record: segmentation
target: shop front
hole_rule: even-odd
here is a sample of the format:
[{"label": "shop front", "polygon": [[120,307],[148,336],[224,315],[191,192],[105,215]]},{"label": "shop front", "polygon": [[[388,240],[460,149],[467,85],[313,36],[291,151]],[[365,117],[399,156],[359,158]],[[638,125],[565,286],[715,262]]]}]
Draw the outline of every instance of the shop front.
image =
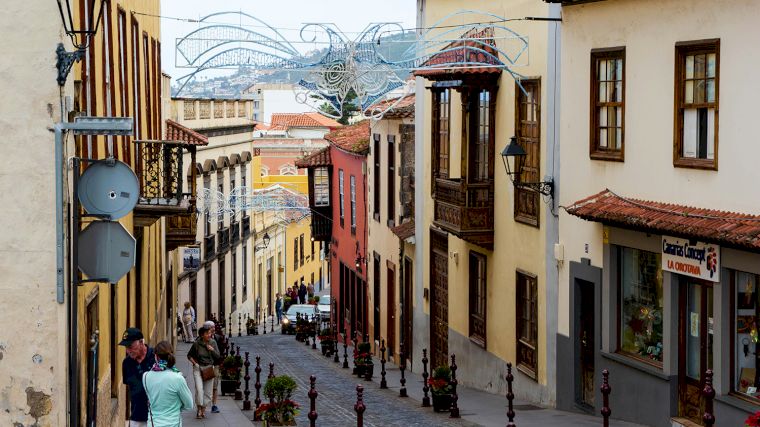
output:
[{"label": "shop front", "polygon": [[[588,260],[571,263],[570,273],[572,323],[571,338],[576,340],[572,356],[575,369],[573,390],[567,389],[577,405],[598,411],[601,397],[598,387],[602,369],[608,369],[613,390],[609,403],[616,418],[654,426],[701,425],[705,407],[704,389],[707,371],[711,372],[716,395],[713,412],[719,425],[742,426],[749,415],[760,410],[758,324],[760,309],[757,288],[760,275],[760,248],[747,247],[748,236],[724,231],[716,232],[719,228],[736,230],[733,219],[707,213],[701,215],[713,220],[709,230],[686,226],[682,213],[673,213],[681,223],[665,221],[655,223],[643,221],[652,209],[638,207],[642,212],[629,209],[623,218],[611,217],[609,207],[597,202],[593,210],[587,204],[570,206],[568,213],[598,222],[604,255],[602,266],[591,266]],[[589,384],[597,384],[593,392]]]}]

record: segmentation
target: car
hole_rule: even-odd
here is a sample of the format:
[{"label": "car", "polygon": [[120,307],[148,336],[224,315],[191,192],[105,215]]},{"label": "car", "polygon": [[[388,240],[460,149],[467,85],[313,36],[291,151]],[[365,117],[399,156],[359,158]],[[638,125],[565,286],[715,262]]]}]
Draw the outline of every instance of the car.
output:
[{"label": "car", "polygon": [[306,316],[310,319],[318,315],[316,306],[312,304],[294,304],[289,307],[287,311],[283,316],[281,330],[282,334],[291,334],[295,333],[295,328],[298,315]]},{"label": "car", "polygon": [[331,305],[332,301],[330,295],[321,295],[317,305],[317,310],[319,315],[322,322],[326,322],[329,321],[331,313]]}]

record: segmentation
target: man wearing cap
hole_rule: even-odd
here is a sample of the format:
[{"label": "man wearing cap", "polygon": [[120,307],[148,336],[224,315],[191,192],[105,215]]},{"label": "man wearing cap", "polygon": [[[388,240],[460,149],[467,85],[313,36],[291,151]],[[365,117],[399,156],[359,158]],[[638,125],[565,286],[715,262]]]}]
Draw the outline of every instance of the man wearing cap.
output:
[{"label": "man wearing cap", "polygon": [[[220,413],[217,404],[217,399],[220,377],[220,367],[223,360],[221,357],[214,361],[214,368],[215,376],[213,380],[212,393],[212,404],[211,413]],[[216,327],[214,321],[209,320],[203,323],[205,326],[213,331],[213,338],[216,343],[220,353],[222,352],[222,348],[224,336],[221,332],[221,329]]]},{"label": "man wearing cap", "polygon": [[142,383],[142,375],[151,369],[155,361],[154,354],[154,350],[145,344],[142,332],[136,328],[128,328],[124,333],[121,341],[119,345],[126,347],[126,352],[127,356],[122,363],[122,371],[123,383],[128,386],[131,405],[130,409],[129,427],[147,427],[148,413],[148,399]]}]

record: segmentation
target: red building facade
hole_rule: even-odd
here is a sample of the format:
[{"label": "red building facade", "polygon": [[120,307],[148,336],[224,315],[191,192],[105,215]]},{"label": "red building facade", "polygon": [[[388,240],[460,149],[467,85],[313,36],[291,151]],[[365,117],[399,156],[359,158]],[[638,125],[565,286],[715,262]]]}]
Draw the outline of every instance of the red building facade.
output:
[{"label": "red building facade", "polygon": [[296,161],[296,167],[309,169],[309,198],[312,211],[312,235],[314,239],[328,242],[333,308],[332,318],[341,333],[346,333],[348,337],[362,340],[368,334],[367,267],[366,253],[367,225],[367,208],[366,158],[369,148],[370,127],[369,121],[365,120],[354,125],[340,128],[324,136],[330,145],[326,148]]}]

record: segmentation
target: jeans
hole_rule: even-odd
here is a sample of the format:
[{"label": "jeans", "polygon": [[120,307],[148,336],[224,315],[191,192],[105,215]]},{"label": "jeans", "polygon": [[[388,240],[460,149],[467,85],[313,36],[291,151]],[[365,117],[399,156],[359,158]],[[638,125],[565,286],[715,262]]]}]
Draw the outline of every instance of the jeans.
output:
[{"label": "jeans", "polygon": [[277,321],[279,325],[281,323],[282,313],[282,309],[277,309],[276,311]]},{"label": "jeans", "polygon": [[198,364],[193,365],[193,375],[195,387],[195,395],[196,405],[199,407],[206,407],[212,402],[212,394],[214,379],[211,379],[206,381],[202,381],[200,372],[201,368]]}]

